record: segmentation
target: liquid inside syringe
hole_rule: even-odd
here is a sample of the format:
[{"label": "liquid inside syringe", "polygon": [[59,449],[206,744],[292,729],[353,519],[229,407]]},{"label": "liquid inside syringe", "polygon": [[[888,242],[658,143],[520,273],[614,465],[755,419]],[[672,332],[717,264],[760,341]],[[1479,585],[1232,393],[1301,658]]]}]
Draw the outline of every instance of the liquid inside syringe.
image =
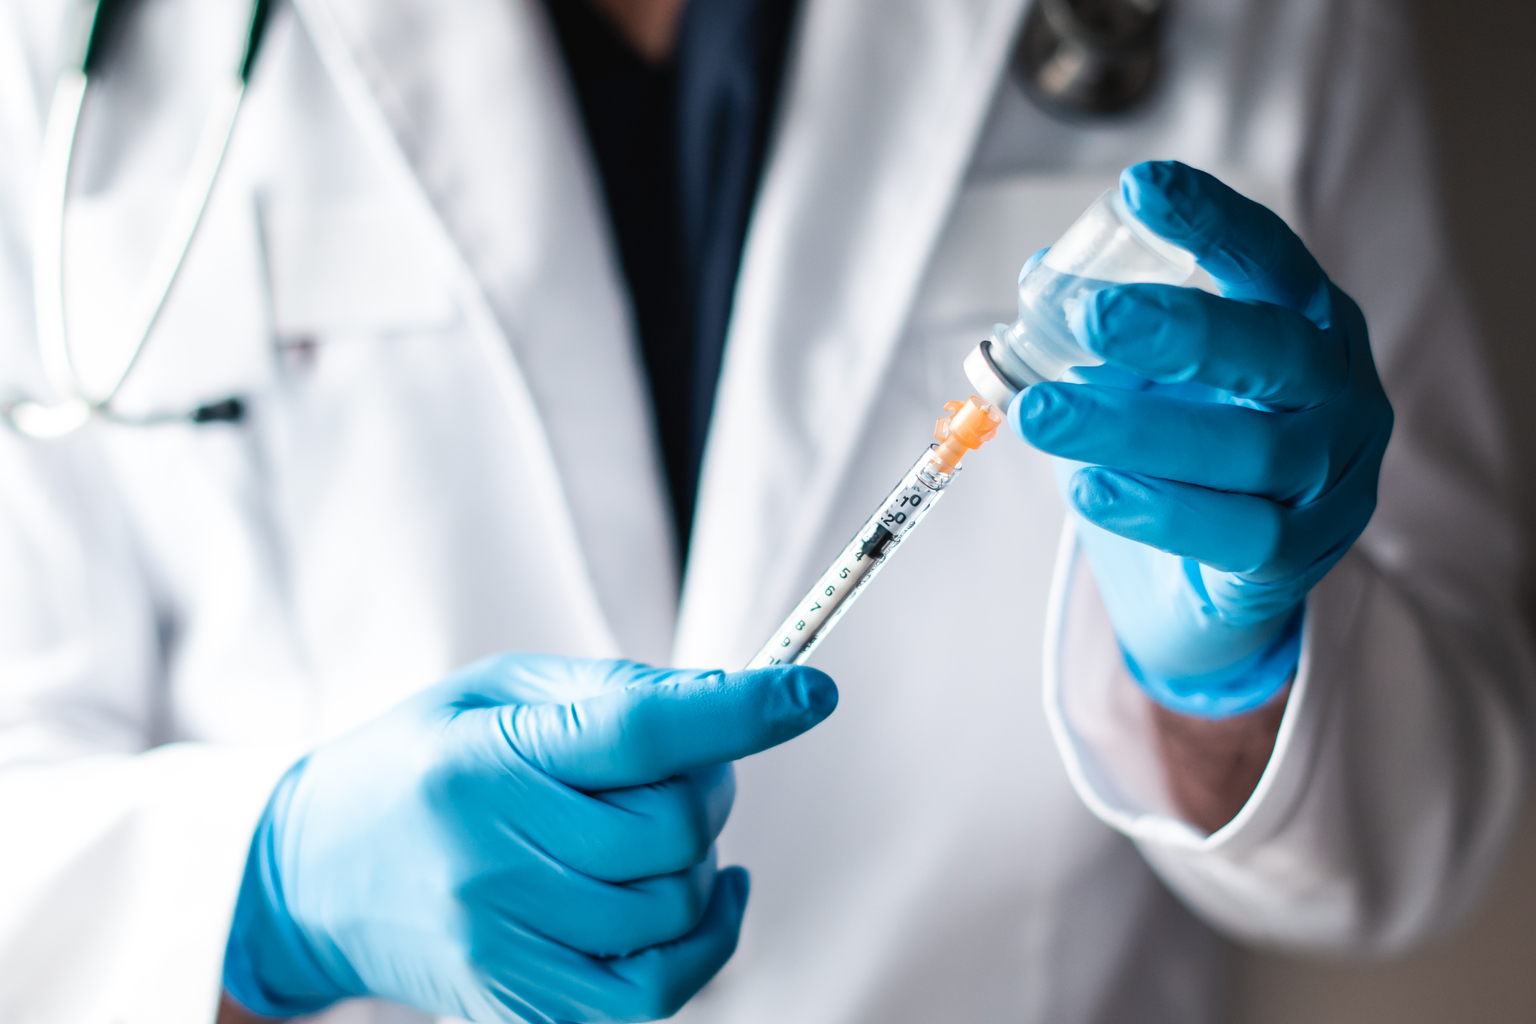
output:
[{"label": "liquid inside syringe", "polygon": [[1002,416],[995,408],[974,397],[964,403],[952,402],[944,407],[949,416],[939,421],[934,435],[938,442],[927,449],[746,667],[750,669],[774,665],[803,663],[894,553],[898,545],[932,509],[957,474],[962,456],[994,437]]}]

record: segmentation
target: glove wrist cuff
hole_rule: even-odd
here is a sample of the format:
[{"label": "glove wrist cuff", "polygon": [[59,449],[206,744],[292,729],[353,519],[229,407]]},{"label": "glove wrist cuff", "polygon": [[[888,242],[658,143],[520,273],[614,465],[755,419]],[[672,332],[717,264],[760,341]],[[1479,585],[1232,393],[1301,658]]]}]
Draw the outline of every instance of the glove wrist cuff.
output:
[{"label": "glove wrist cuff", "polygon": [[1186,716],[1209,719],[1227,718],[1256,709],[1278,694],[1292,679],[1299,663],[1301,629],[1304,617],[1304,606],[1298,606],[1280,630],[1264,645],[1232,665],[1196,676],[1166,677],[1145,670],[1121,643],[1122,656],[1130,675],[1150,698],[1167,709]]},{"label": "glove wrist cuff", "polygon": [[354,994],[339,987],[326,974],[301,931],[286,909],[279,870],[276,820],[291,797],[305,762],[300,760],[279,782],[254,833],[226,951],[223,980],[227,995],[253,1014],[280,1019],[315,1012]]}]

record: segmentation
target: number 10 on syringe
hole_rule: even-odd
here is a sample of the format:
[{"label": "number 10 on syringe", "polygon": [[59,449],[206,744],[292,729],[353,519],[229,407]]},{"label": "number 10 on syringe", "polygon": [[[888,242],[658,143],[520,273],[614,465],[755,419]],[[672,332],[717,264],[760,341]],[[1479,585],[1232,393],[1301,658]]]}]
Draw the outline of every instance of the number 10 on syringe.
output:
[{"label": "number 10 on syringe", "polygon": [[889,559],[899,544],[931,510],[959,470],[962,456],[994,437],[1001,420],[1001,413],[975,396],[966,402],[950,402],[944,408],[950,415],[938,421],[935,432],[936,444],[930,446],[746,667],[750,669],[780,664],[802,664]]}]

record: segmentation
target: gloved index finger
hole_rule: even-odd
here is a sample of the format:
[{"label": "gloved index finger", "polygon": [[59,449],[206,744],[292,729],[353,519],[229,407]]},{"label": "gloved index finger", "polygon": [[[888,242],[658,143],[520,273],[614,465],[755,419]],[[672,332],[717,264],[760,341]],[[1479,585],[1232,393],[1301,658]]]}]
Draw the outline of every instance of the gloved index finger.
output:
[{"label": "gloved index finger", "polygon": [[1193,381],[1277,408],[1299,409],[1322,405],[1345,386],[1349,366],[1344,346],[1334,333],[1321,329],[1299,313],[1274,304],[1221,298],[1193,288],[1151,284],[1113,285],[1090,294],[1072,312],[1068,321],[1079,343],[1114,365],[1164,385]]},{"label": "gloved index finger", "polygon": [[508,705],[497,709],[505,737],[517,754],[565,784],[589,792],[655,783],[692,768],[735,760],[769,748],[797,736],[823,720],[837,705],[837,690],[829,675],[804,666],[782,666],[736,673],[682,671],[650,675],[645,681],[567,704]]},{"label": "gloved index finger", "polygon": [[1135,164],[1122,172],[1119,185],[1128,208],[1144,223],[1162,237],[1189,250],[1229,296],[1275,303],[1318,320],[1327,308],[1326,276],[1301,240],[1276,213],[1236,192],[1213,176],[1174,160]]}]

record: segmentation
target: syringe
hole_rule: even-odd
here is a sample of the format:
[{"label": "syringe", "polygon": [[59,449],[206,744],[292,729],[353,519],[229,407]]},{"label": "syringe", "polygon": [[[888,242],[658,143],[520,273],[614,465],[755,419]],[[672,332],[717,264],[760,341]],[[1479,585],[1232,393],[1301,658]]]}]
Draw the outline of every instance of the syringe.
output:
[{"label": "syringe", "polygon": [[898,547],[940,499],[960,467],[961,458],[994,437],[1002,419],[1001,412],[974,395],[966,402],[949,402],[945,407],[946,417],[938,420],[934,435],[937,443],[930,446],[746,667],[752,669],[781,664],[802,664],[833,628]]}]

